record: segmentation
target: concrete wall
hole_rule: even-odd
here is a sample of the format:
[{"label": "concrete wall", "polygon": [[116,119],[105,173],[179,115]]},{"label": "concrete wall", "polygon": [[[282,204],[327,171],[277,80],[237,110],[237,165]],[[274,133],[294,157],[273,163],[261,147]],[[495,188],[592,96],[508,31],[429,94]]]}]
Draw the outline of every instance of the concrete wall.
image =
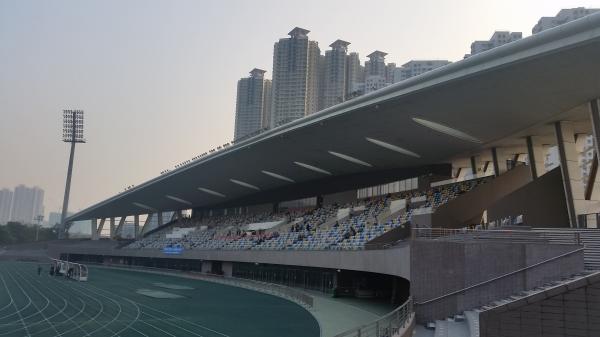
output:
[{"label": "concrete wall", "polygon": [[494,204],[488,210],[488,220],[491,221],[500,219],[511,216],[523,215],[524,224],[533,227],[569,227],[569,222],[560,167],[557,167],[539,178],[511,193]]},{"label": "concrete wall", "polygon": [[340,269],[362,271],[398,276],[406,279],[410,279],[410,248],[408,242],[390,249],[380,250],[345,251],[308,251],[286,250],[275,251],[263,250],[245,250],[241,251],[215,250],[186,250],[180,255],[165,255],[160,249],[113,249],[101,247],[96,247],[92,244],[86,246],[80,245],[53,245],[49,246],[50,253],[55,257],[62,253],[115,256],[196,259],[206,261],[217,261],[259,263]]},{"label": "concrete wall", "polygon": [[202,273],[210,273],[212,268],[212,262],[210,261],[202,261]]},{"label": "concrete wall", "polygon": [[232,277],[233,273],[233,263],[229,262],[223,262],[222,267],[223,275],[226,277]]},{"label": "concrete wall", "polygon": [[510,336],[547,337],[584,336],[595,337],[600,336],[600,275],[598,274],[571,283],[567,285],[551,289],[543,293],[529,297],[506,306],[495,308],[481,313],[479,317],[480,321],[480,337],[499,337]]},{"label": "concrete wall", "polygon": [[471,224],[470,221],[475,218],[480,218],[484,211],[501,199],[520,188],[524,186],[531,181],[531,175],[529,167],[524,165],[515,167],[515,168],[475,188],[468,193],[464,194],[453,200],[439,207],[432,217],[432,227],[458,228]]},{"label": "concrete wall", "polygon": [[536,286],[583,270],[583,251],[544,265],[447,298],[428,304],[419,305],[417,304],[467,287],[574,250],[581,247],[574,245],[563,245],[508,243],[470,243],[417,240],[411,245],[411,293],[416,303],[417,321],[425,322],[446,317],[508,296],[519,291],[532,288]]},{"label": "concrete wall", "polygon": [[351,190],[325,195],[323,197],[323,204],[324,206],[336,203],[343,205],[347,203],[351,203],[357,200],[357,189]]}]

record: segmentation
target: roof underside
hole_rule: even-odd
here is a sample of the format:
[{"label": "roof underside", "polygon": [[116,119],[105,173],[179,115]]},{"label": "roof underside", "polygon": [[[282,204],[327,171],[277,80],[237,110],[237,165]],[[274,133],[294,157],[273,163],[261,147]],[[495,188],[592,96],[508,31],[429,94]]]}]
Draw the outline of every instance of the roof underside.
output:
[{"label": "roof underside", "polygon": [[[600,96],[600,13],[573,22],[474,56],[333,107],[243,141],[222,151],[200,159],[185,167],[163,175],[90,207],[70,217],[69,221],[148,213],[154,210],[172,210],[205,207],[251,199],[253,194],[296,186],[325,179],[438,164],[458,155],[484,149],[495,142],[557,119],[565,112]],[[413,118],[436,123],[462,132],[482,142],[474,142],[436,131],[424,124],[415,122]],[[330,175],[300,166],[295,161],[326,170]],[[402,152],[383,146],[381,141],[414,153]]]}]

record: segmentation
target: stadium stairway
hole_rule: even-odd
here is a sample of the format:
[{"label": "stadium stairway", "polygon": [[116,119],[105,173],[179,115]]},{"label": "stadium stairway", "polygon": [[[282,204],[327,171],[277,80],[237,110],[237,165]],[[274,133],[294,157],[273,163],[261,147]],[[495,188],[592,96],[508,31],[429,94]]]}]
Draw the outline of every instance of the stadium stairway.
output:
[{"label": "stadium stairway", "polygon": [[567,286],[580,282],[583,279],[600,274],[600,272],[594,271],[585,271],[559,280],[553,281],[527,291],[523,291],[514,294],[506,298],[498,300],[482,306],[448,318],[428,323],[424,329],[416,329],[415,337],[480,337],[480,325],[479,318],[481,313],[494,309],[500,309],[505,308],[509,310],[517,305],[521,303],[526,304],[539,300],[540,297],[545,298],[550,297],[549,292],[556,288]]},{"label": "stadium stairway", "polygon": [[560,228],[535,228],[530,230],[488,230],[472,232],[460,233],[439,238],[442,240],[449,241],[485,240],[494,241],[505,241],[525,243],[543,243],[566,244],[572,244],[581,243],[584,247],[584,256],[585,268],[591,270],[600,270],[600,229],[582,229]]},{"label": "stadium stairway", "polygon": [[600,270],[600,229],[571,229],[567,228],[563,229],[551,229],[535,228],[533,232],[544,232],[544,236],[549,242],[567,244],[572,243],[573,236],[578,236],[580,241],[584,246],[584,260],[586,269],[595,270]]}]

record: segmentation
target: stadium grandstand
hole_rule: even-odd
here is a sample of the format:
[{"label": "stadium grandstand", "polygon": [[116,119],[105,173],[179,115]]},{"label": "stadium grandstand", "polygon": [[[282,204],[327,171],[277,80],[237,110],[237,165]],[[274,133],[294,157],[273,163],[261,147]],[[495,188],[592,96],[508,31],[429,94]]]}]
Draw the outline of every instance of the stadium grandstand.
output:
[{"label": "stadium grandstand", "polygon": [[[597,175],[600,138],[600,12],[431,71],[235,142],[69,216],[68,222],[91,220],[91,239],[57,240],[39,246],[2,247],[0,259],[29,261],[0,263],[0,335],[17,336],[290,336],[357,337],[596,336],[600,336],[600,179]],[[35,275],[36,263],[44,263],[46,253],[53,258],[86,266],[87,281],[57,281],[57,276]],[[592,137],[596,152],[588,175],[583,177],[578,159],[584,138]],[[556,153],[557,167],[547,166],[549,153]],[[133,225],[133,239],[122,235],[127,224]],[[51,323],[63,315],[67,319],[58,325]]]}]

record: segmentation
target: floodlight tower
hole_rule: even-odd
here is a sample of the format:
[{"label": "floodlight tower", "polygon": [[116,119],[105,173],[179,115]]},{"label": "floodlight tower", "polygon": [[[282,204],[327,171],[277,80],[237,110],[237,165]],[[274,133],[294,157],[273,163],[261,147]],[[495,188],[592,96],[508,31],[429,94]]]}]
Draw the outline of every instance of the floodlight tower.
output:
[{"label": "floodlight tower", "polygon": [[67,226],[65,219],[67,215],[71,182],[73,163],[76,143],[85,143],[84,134],[84,110],[63,110],[63,142],[71,143],[70,155],[69,160],[63,204],[61,220],[58,233],[59,239],[64,239],[66,234]]}]

